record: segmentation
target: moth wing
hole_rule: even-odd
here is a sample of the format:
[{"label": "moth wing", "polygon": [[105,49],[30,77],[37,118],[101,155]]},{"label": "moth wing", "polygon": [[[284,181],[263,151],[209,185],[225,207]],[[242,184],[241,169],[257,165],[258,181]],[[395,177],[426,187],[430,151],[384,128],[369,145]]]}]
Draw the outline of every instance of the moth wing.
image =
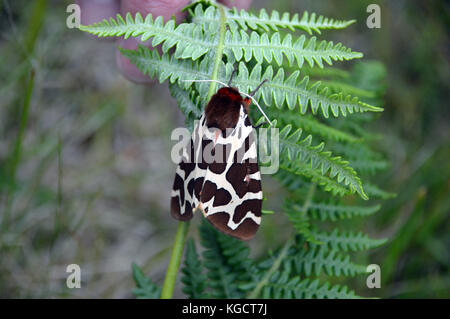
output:
[{"label": "moth wing", "polygon": [[254,131],[247,114],[241,109],[239,119],[234,131],[224,137],[219,136],[214,147],[214,155],[219,154],[212,163],[208,164],[201,193],[199,208],[210,223],[217,229],[222,232],[242,240],[249,240],[254,236],[261,222],[262,194],[260,173],[257,160],[257,151]]},{"label": "moth wing", "polygon": [[183,152],[181,160],[177,167],[171,195],[171,213],[172,217],[178,220],[185,221],[190,220],[193,215],[193,211],[198,206],[200,194],[206,172],[206,168],[201,163],[199,166],[197,159],[201,150],[201,142],[204,130],[206,129],[205,116],[204,114],[196,124],[189,143],[183,148]]}]

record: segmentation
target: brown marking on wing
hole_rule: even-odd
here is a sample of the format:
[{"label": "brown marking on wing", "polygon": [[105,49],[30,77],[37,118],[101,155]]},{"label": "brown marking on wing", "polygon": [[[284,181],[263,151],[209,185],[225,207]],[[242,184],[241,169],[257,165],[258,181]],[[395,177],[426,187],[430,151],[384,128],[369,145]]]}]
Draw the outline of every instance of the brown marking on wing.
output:
[{"label": "brown marking on wing", "polygon": [[221,213],[216,213],[207,217],[207,220],[218,230],[226,234],[244,241],[252,239],[257,231],[259,227],[252,219],[247,219],[240,225],[234,230],[233,230],[227,226],[228,221],[230,217],[229,213],[223,212],[219,212]]}]

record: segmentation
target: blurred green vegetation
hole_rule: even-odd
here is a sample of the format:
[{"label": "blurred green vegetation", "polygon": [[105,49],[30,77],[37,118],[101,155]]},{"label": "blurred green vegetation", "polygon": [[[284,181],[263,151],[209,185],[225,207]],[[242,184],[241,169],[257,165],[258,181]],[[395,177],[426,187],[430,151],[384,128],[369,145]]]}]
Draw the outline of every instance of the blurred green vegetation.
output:
[{"label": "blurred green vegetation", "polygon": [[[118,75],[112,43],[97,41],[65,26],[65,2],[48,0],[12,1],[2,0],[0,6],[0,297],[131,297],[131,262],[135,261],[155,280],[162,279],[176,225],[168,216],[167,208],[174,167],[169,160],[171,143],[169,138],[172,127],[181,126],[184,120],[165,86],[142,87],[129,83]],[[364,294],[388,298],[450,298],[450,164],[449,89],[450,77],[448,32],[450,7],[445,1],[367,1],[311,0],[282,2],[255,1],[254,7],[293,12],[309,11],[341,19],[357,19],[358,23],[335,36],[355,50],[365,52],[365,59],[382,61],[387,71],[385,111],[374,124],[380,134],[378,145],[391,161],[387,171],[376,176],[379,186],[398,195],[384,203],[380,212],[363,222],[351,221],[353,227],[364,230],[375,237],[389,237],[390,241],[363,261],[380,264],[382,273],[382,288]],[[279,230],[284,221],[274,216],[274,223],[263,228],[261,243],[254,243],[256,254],[264,248],[273,247],[284,240]],[[65,266],[72,263],[82,264],[83,289],[70,290],[65,287]],[[369,3],[381,4],[382,29],[368,29],[365,23]],[[366,287],[360,279],[355,285]],[[324,34],[329,39],[336,35]]]}]

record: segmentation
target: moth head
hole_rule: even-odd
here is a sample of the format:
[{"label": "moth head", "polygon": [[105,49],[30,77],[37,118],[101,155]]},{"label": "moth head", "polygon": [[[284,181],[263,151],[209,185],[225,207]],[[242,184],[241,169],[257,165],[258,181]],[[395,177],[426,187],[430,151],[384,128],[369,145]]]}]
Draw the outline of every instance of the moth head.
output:
[{"label": "moth head", "polygon": [[[218,93],[225,92],[236,92],[240,95],[244,95],[245,97],[243,100],[241,96],[239,96],[243,103],[244,103],[244,107],[249,107],[251,100],[255,104],[271,126],[272,126],[272,123],[254,97],[253,97],[256,93],[261,87],[261,86],[269,80],[265,79],[249,94],[242,92],[241,92],[236,88],[230,87],[231,83],[232,77],[229,82],[229,84],[225,84],[225,83],[220,81],[211,79],[199,80],[182,80],[180,81],[187,82],[215,82],[220,84],[224,86],[223,88],[219,89]],[[235,71],[232,72],[235,73]],[[223,90],[225,91],[220,91]]]}]

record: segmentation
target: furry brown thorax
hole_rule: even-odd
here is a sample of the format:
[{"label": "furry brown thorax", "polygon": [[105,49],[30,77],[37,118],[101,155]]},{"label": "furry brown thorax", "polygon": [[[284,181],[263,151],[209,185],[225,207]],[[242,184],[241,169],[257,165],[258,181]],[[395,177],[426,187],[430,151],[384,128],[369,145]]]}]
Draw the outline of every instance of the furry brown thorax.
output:
[{"label": "furry brown thorax", "polygon": [[242,104],[247,114],[248,114],[250,102],[250,98],[243,98],[237,89],[232,87],[223,87],[212,97],[205,110],[206,119],[208,127],[215,127],[223,131],[227,128],[234,128],[238,120],[240,108]]}]

